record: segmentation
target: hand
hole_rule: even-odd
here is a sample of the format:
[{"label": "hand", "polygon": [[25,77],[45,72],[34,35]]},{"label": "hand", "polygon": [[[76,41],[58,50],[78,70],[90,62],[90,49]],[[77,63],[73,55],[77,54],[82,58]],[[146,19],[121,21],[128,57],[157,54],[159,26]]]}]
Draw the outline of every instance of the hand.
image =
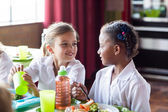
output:
[{"label": "hand", "polygon": [[23,67],[24,69],[23,65],[19,64],[21,65],[13,66],[12,69],[11,68],[10,73],[8,77],[8,81],[10,85],[11,84],[13,80],[13,76],[16,72],[21,71],[23,71]]},{"label": "hand", "polygon": [[[39,96],[39,91],[35,84],[33,82],[31,76],[30,77],[27,73],[22,76],[23,78],[23,80],[27,81],[29,83],[28,86],[30,91],[33,91],[33,93],[35,96]],[[12,67],[12,68],[9,75],[8,80],[11,85],[12,79],[13,81],[13,76],[16,72],[21,71],[23,71],[23,67],[24,69],[23,65],[19,65]]]},{"label": "hand", "polygon": [[22,79],[26,81],[30,84],[28,84],[29,88],[33,88],[37,86],[33,83],[31,76],[30,77],[27,73],[22,76],[24,78]]},{"label": "hand", "polygon": [[21,65],[13,66],[10,72],[11,75],[13,76],[16,72],[21,71],[23,71],[23,67],[24,69],[23,65],[19,64]]},{"label": "hand", "polygon": [[30,91],[28,92],[33,92],[34,95],[38,97],[39,95],[39,91],[35,84],[32,80],[31,75],[30,77],[27,73],[22,76],[24,80],[28,82],[29,83],[28,86]]},{"label": "hand", "polygon": [[84,85],[80,83],[74,82],[71,86],[71,94],[73,98],[80,100],[87,100],[87,97],[88,93],[87,89]]}]

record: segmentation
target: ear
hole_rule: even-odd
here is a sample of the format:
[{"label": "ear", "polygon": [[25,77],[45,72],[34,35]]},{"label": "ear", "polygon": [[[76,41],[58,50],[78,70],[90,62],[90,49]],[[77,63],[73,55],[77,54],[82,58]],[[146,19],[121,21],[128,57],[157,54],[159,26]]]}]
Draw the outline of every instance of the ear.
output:
[{"label": "ear", "polygon": [[53,50],[50,45],[47,45],[46,47],[48,51],[52,54],[54,53]]},{"label": "ear", "polygon": [[119,55],[121,51],[121,49],[119,45],[117,44],[115,45],[114,46],[114,51],[115,55]]}]

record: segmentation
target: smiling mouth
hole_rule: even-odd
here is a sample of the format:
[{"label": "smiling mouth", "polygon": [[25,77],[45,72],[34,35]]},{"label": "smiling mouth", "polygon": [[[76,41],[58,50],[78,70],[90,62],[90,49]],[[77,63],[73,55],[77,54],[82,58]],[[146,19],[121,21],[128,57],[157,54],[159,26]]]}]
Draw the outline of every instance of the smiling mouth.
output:
[{"label": "smiling mouth", "polygon": [[66,55],[71,56],[75,55],[73,54],[75,53],[66,53]]}]

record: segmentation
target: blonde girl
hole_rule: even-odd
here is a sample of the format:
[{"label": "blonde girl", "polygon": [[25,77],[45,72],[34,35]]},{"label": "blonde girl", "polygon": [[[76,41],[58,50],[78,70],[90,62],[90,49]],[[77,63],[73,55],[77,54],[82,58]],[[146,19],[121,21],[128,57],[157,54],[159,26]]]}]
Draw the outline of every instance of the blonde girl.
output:
[{"label": "blonde girl", "polygon": [[[58,23],[52,24],[47,30],[46,34],[45,35],[45,41],[43,46],[45,50],[44,53],[44,57],[40,58],[38,59],[40,60],[33,60],[29,67],[28,67],[23,70],[27,72],[26,73],[23,77],[29,84],[30,89],[32,90],[35,96],[39,96],[39,90],[44,90],[48,89],[55,90],[56,88],[55,82],[55,78],[59,69],[61,65],[65,66],[68,73],[68,77],[70,78],[71,83],[74,82],[79,82],[83,84],[84,84],[85,80],[85,69],[83,65],[82,65],[80,61],[75,59],[77,52],[77,43],[79,42],[79,38],[76,32],[73,27],[69,24],[64,22],[60,22]],[[21,66],[16,69],[13,69],[12,75],[14,72],[21,70],[24,68]],[[35,82],[38,82],[38,87],[36,87]],[[46,52],[48,53],[50,54],[46,54]]]}]

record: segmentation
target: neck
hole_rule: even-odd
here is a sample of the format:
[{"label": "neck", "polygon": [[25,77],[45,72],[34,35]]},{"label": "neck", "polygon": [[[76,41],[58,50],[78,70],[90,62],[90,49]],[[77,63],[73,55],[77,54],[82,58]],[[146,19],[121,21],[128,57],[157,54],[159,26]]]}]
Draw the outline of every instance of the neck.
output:
[{"label": "neck", "polygon": [[114,77],[118,76],[123,69],[128,65],[131,60],[132,59],[129,59],[125,60],[121,60],[120,63],[116,64],[115,63],[115,67],[113,71],[113,75]]},{"label": "neck", "polygon": [[53,57],[54,62],[53,63],[54,68],[53,69],[56,77],[58,72],[58,71],[60,68],[60,66],[64,66],[67,67],[68,63],[69,62],[63,62],[59,61]]},{"label": "neck", "polygon": [[70,63],[68,62],[60,61],[53,57],[55,69],[56,68],[58,71],[61,65],[62,66],[68,67],[66,66]]}]

